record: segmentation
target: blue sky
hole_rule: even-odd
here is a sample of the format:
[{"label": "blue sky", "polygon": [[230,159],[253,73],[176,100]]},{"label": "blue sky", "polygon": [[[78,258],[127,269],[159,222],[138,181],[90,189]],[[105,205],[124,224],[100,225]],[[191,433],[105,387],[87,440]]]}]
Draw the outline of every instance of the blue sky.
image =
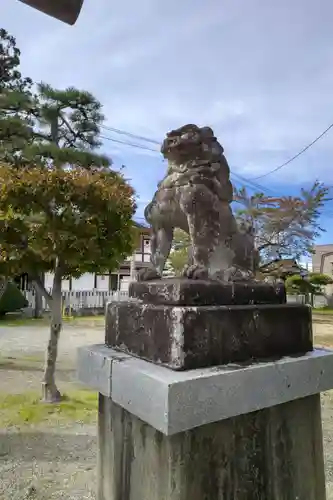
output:
[{"label": "blue sky", "polygon": [[[287,160],[323,131],[333,120],[333,0],[228,0],[167,0],[86,0],[80,18],[74,27],[66,26],[14,0],[1,0],[1,25],[16,37],[22,52],[22,72],[36,81],[45,81],[59,88],[72,86],[91,91],[103,104],[108,126],[160,140],[168,130],[189,122],[212,127],[223,146],[232,171],[249,179],[265,173]],[[316,179],[333,185],[333,130],[309,151],[279,172],[257,181],[275,194],[295,194]],[[146,201],[152,196],[157,182],[163,175],[166,166],[158,152],[158,146],[127,138],[106,130],[102,134],[118,140],[127,140],[156,149],[156,153],[126,146],[105,139],[103,150],[113,158],[115,166],[126,165],[126,176],[130,179],[138,194],[140,216]],[[333,242],[333,202],[328,208],[322,223],[327,230],[319,243]]]}]

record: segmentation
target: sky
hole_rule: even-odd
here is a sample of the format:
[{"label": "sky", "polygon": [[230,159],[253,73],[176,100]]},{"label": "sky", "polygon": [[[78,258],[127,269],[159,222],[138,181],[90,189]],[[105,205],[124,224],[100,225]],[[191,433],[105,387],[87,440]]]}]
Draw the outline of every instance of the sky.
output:
[{"label": "sky", "polygon": [[[75,26],[67,26],[15,0],[1,0],[1,26],[14,35],[21,50],[22,73],[37,82],[44,81],[59,89],[73,86],[91,92],[103,103],[107,126],[160,141],[169,130],[188,123],[211,126],[224,148],[232,173],[250,179],[265,174],[293,156],[316,137],[333,122],[333,61],[333,0],[229,0],[225,2],[218,0],[85,0],[82,12]],[[103,151],[112,157],[116,168],[125,165],[125,174],[136,190],[138,198],[138,215],[142,216],[144,206],[151,198],[158,182],[164,174],[166,167],[157,144],[137,140],[105,129]],[[299,158],[277,172],[257,181],[269,194],[297,194],[301,187],[307,187],[317,179],[333,186],[333,130]],[[322,224],[326,231],[317,243],[333,243],[333,201],[322,218]],[[112,140],[131,142],[155,150],[151,151],[117,143]],[[245,183],[232,176],[238,186]]]}]

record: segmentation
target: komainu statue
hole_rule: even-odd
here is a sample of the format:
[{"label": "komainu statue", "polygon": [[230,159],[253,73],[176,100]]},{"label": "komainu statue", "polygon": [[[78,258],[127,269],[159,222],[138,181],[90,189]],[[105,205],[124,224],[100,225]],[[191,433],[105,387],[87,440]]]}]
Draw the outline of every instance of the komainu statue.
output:
[{"label": "komainu statue", "polygon": [[151,202],[145,209],[145,218],[152,228],[151,253],[151,267],[141,271],[138,276],[139,281],[160,278],[172,246],[174,229],[178,227],[189,234],[191,243],[188,262],[183,271],[183,276],[192,279],[213,279],[225,282],[253,278],[257,260],[257,253],[254,247],[254,236],[251,228],[238,226],[230,205],[233,198],[233,189],[230,180],[230,171],[223,148],[217,140],[211,128],[189,124],[168,133],[161,147],[161,152],[168,161],[168,168],[164,179],[160,182]]}]

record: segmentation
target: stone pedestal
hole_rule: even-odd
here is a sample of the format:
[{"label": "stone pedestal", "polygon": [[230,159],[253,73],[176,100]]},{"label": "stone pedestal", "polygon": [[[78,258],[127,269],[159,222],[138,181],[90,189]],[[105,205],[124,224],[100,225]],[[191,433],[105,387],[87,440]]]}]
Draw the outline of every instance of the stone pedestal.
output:
[{"label": "stone pedestal", "polygon": [[312,348],[311,311],[305,306],[286,306],[281,290],[270,295],[273,304],[263,303],[268,295],[238,289],[237,293],[243,295],[243,305],[228,304],[227,290],[211,289],[196,295],[194,283],[171,282],[132,285],[130,302],[109,304],[106,325],[106,345],[80,348],[78,376],[81,382],[99,391],[99,447],[98,500],[325,500],[325,486],[319,392],[333,388],[333,351]]},{"label": "stone pedestal", "polygon": [[177,370],[200,368],[236,362],[247,362],[254,359],[274,358],[279,356],[301,354],[312,349],[311,311],[307,306],[284,303],[285,297],[284,287],[276,287],[266,284],[225,284],[186,280],[172,280],[166,279],[158,282],[132,282],[130,288],[130,294],[135,300],[120,303],[112,302],[107,306],[106,331],[106,344],[111,347],[167,367]]},{"label": "stone pedestal", "polygon": [[99,411],[99,500],[293,500],[325,500],[325,486],[320,411],[320,396],[316,395],[204,426],[168,437],[114,403],[111,399],[100,396]]}]

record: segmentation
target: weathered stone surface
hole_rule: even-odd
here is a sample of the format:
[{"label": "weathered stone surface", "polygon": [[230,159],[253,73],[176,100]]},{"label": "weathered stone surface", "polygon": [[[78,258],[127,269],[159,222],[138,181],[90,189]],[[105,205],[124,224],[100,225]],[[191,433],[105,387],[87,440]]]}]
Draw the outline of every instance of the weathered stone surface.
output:
[{"label": "weathered stone surface", "polygon": [[316,395],[204,426],[168,437],[115,404],[108,398],[100,396],[99,405],[99,445],[98,500],[306,500],[325,500],[325,480],[323,459],[320,396]]},{"label": "weathered stone surface", "polygon": [[248,224],[238,225],[231,209],[233,190],[230,180],[230,170],[222,146],[217,140],[211,128],[189,124],[168,133],[162,145],[161,152],[168,161],[167,173],[159,184],[151,203],[145,208],[145,216],[152,229],[151,252],[151,268],[146,268],[139,273],[139,280],[151,280],[161,276],[172,245],[174,229],[179,227],[190,235],[191,249],[189,261],[183,270],[184,276],[191,279],[206,279],[212,277],[225,281],[252,279],[254,271],[258,263],[258,254],[254,245],[254,230]]},{"label": "weathered stone surface", "polygon": [[78,364],[83,368],[78,370],[79,381],[113,400],[117,404],[164,434],[169,436],[190,430],[201,426],[254,412],[330,390],[333,386],[333,350],[317,349],[300,356],[284,357],[277,360],[242,364],[238,363],[223,366],[203,368],[198,370],[176,371],[100,345],[84,346],[78,351]]},{"label": "weathered stone surface", "polygon": [[280,284],[274,285],[262,282],[235,282],[223,283],[216,281],[195,280],[183,279],[169,279],[141,282],[131,282],[129,288],[129,296],[141,300],[145,303],[155,304],[182,305],[190,306],[213,305],[236,305],[255,304],[281,304],[286,302],[286,294],[284,285]]},{"label": "weathered stone surface", "polygon": [[226,306],[187,306],[153,305],[134,300],[126,302],[113,302],[108,305],[106,320],[106,345],[176,370],[192,369],[225,364],[233,362],[245,362],[255,359],[261,359],[305,353],[313,348],[312,333],[311,310],[306,306],[292,304],[272,305]]}]

